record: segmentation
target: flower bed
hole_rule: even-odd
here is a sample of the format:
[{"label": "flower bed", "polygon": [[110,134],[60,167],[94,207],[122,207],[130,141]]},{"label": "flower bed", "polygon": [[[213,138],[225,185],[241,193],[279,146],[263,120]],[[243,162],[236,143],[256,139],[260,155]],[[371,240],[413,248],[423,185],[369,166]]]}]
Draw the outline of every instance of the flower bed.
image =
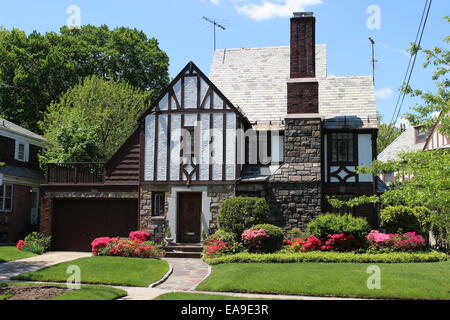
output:
[{"label": "flower bed", "polygon": [[449,258],[445,253],[439,252],[404,252],[380,253],[329,252],[314,251],[312,252],[286,253],[262,254],[241,253],[233,255],[227,255],[215,258],[205,259],[208,264],[213,265],[225,263],[279,263],[312,262],[335,263],[401,263],[424,262],[438,262],[445,261]]},{"label": "flower bed", "polygon": [[129,239],[125,239],[104,237],[94,239],[91,243],[92,253],[95,256],[114,256],[125,257],[148,258],[160,258],[166,253],[158,246],[157,246],[152,242],[147,240],[152,235],[140,231],[130,232]]}]

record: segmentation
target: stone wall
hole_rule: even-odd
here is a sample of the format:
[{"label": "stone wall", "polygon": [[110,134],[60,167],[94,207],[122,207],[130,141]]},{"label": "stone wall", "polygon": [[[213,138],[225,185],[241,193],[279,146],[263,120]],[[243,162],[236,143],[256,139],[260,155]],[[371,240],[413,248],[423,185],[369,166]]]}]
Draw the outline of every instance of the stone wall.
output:
[{"label": "stone wall", "polygon": [[321,214],[322,181],[321,180],[321,118],[293,118],[291,117],[286,119],[285,142],[285,162],[275,174],[271,178],[269,182],[268,199],[271,207],[273,218],[282,226],[287,230],[296,227],[305,228],[307,223],[315,217]]},{"label": "stone wall", "polygon": [[208,195],[211,199],[210,210],[212,218],[210,222],[210,228],[209,233],[211,234],[217,230],[217,217],[219,210],[221,202],[231,197],[235,196],[235,185],[213,185],[208,187]]}]

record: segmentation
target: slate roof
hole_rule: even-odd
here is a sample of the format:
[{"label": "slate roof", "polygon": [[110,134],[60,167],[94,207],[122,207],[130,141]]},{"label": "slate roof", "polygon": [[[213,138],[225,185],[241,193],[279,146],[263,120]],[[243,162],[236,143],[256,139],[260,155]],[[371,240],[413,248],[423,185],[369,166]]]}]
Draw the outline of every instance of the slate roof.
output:
[{"label": "slate roof", "polygon": [[[244,112],[252,123],[258,122],[281,121],[287,116],[287,83],[290,78],[290,46],[283,47],[273,47],[238,49],[222,49],[215,52],[209,76],[210,80],[215,84],[234,105],[238,105]],[[377,127],[376,115],[375,94],[372,76],[328,77],[327,72],[326,45],[316,45],[316,76],[319,82],[319,113],[326,121],[326,126],[333,127]]]},{"label": "slate roof", "polygon": [[5,119],[1,118],[0,119],[0,131],[3,130],[8,131],[12,133],[18,134],[29,138],[43,142],[47,141],[46,140],[45,138],[35,133],[15,124]]},{"label": "slate roof", "polygon": [[419,143],[415,143],[415,127],[411,127],[407,129],[384,150],[378,155],[377,160],[384,162],[391,160],[399,160],[399,156],[401,153],[418,151],[423,149],[425,145],[425,142]]}]

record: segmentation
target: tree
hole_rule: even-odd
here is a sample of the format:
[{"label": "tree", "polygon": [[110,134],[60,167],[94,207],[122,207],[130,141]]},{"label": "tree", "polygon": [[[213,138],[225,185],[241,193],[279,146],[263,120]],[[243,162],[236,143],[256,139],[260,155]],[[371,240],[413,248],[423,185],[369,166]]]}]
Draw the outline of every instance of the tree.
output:
[{"label": "tree", "polygon": [[[443,125],[439,129],[442,134],[450,137],[450,118],[449,114],[450,108],[450,90],[449,92],[450,81],[447,74],[450,72],[450,53],[448,48],[442,48],[436,47],[430,50],[423,50],[413,43],[410,50],[415,53],[421,50],[426,54],[426,60],[424,64],[425,68],[431,65],[436,67],[433,73],[432,79],[436,82],[437,91],[435,93],[431,92],[424,92],[421,90],[414,90],[408,86],[405,91],[412,96],[419,97],[423,100],[423,104],[417,105],[412,108],[415,113],[407,114],[406,118],[414,125],[423,125],[428,128],[433,127],[437,120],[436,114],[440,114],[439,122]],[[447,47],[450,43],[450,35],[443,39]],[[446,21],[450,23],[450,17],[445,17]]]},{"label": "tree", "polygon": [[51,104],[39,125],[51,146],[42,158],[40,162],[96,162],[105,161],[110,158],[136,127],[139,114],[146,109],[148,98],[144,91],[134,88],[124,81],[116,80],[105,80],[96,75],[86,78],[80,83],[63,94],[59,101]]},{"label": "tree", "polygon": [[49,105],[59,99],[62,94],[88,76],[95,75],[107,80],[125,80],[134,87],[146,91],[150,99],[154,98],[169,83],[168,68],[169,58],[159,47],[158,41],[153,38],[149,39],[142,31],[122,27],[111,30],[105,25],[98,27],[87,25],[78,29],[74,28],[62,27],[59,34],[52,32],[41,34],[36,31],[27,36],[23,31],[17,29],[7,30],[0,27],[0,116],[35,132],[42,133],[41,129],[38,125]]},{"label": "tree", "polygon": [[402,130],[394,125],[388,124],[382,122],[382,117],[379,113],[378,116],[378,126],[379,132],[378,130],[377,145],[377,155],[379,154],[397,138],[402,132]]}]

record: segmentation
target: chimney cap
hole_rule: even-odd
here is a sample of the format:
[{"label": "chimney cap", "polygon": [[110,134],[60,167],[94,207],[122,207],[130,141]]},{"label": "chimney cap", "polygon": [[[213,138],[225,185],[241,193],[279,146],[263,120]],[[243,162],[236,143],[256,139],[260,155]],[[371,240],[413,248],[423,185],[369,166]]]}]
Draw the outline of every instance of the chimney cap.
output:
[{"label": "chimney cap", "polygon": [[294,12],[293,14],[295,19],[296,18],[300,18],[313,17],[314,15],[314,13],[312,12]]}]

